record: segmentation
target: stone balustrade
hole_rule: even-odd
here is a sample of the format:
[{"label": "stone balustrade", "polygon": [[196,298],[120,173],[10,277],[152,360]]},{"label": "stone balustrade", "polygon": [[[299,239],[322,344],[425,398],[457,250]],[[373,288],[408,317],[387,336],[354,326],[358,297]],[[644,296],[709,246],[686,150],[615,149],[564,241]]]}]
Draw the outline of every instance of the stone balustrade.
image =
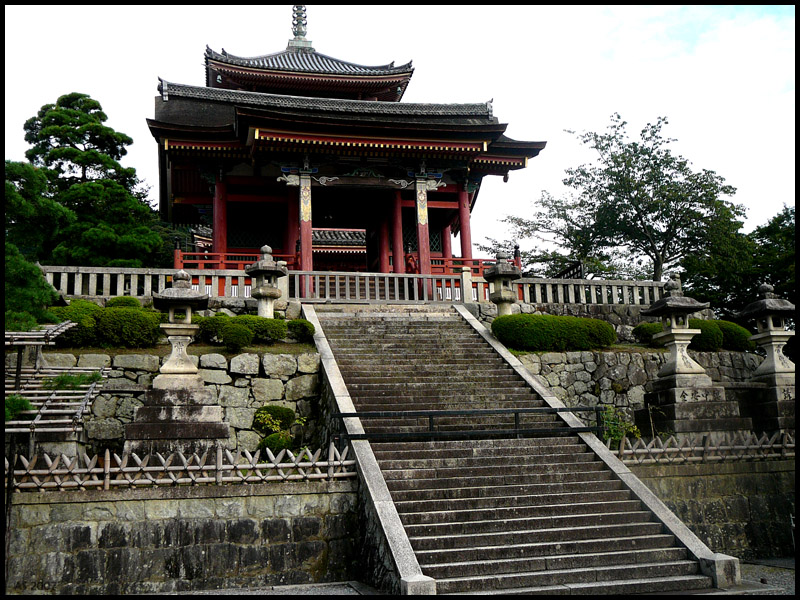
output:
[{"label": "stone balustrade", "polygon": [[[290,271],[289,276],[278,281],[286,299],[304,298],[311,300],[351,301],[429,302],[434,301],[465,302],[464,289],[471,289],[466,302],[488,302],[492,284],[467,269],[460,275],[424,275],[303,271]],[[662,282],[609,280],[520,278],[510,284],[522,304],[556,304],[648,306],[663,296]],[[175,269],[150,269],[56,266],[42,266],[47,281],[65,297],[105,298],[128,295],[146,299],[169,287]],[[242,270],[186,270],[191,276],[195,288],[213,298],[249,298],[251,294],[251,278]]]}]

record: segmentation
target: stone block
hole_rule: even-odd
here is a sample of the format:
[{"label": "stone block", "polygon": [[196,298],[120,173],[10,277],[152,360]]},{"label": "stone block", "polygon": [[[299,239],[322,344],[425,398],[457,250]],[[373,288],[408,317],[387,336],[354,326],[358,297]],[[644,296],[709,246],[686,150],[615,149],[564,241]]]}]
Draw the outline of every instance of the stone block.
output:
[{"label": "stone block", "polygon": [[257,354],[247,353],[235,356],[231,359],[230,366],[230,372],[233,374],[248,375],[258,375],[259,371],[259,358]]},{"label": "stone block", "polygon": [[87,420],[85,424],[87,435],[90,439],[106,440],[119,439],[124,437],[124,428],[122,422],[114,418],[97,419]]},{"label": "stone block", "polygon": [[262,358],[262,362],[265,373],[267,377],[293,376],[297,371],[297,360],[293,355],[287,354],[265,354]]},{"label": "stone block", "polygon": [[226,371],[214,369],[204,369],[200,368],[199,374],[205,384],[213,384],[226,385],[232,383],[233,380]]},{"label": "stone block", "polygon": [[209,354],[205,354],[201,356],[199,366],[205,369],[223,369],[227,370],[228,365],[227,360],[222,354],[214,353]]},{"label": "stone block", "polygon": [[316,395],[319,389],[319,375],[303,375],[290,380],[286,385],[286,401],[294,401]]},{"label": "stone block", "polygon": [[83,354],[78,357],[77,367],[92,368],[110,367],[112,362],[111,360],[111,356],[106,354]]},{"label": "stone block", "polygon": [[304,353],[297,356],[298,372],[308,374],[316,373],[319,371],[320,363],[320,355],[317,353]]},{"label": "stone block", "polygon": [[113,362],[113,367],[119,369],[130,370],[135,371],[158,372],[160,365],[159,357],[154,355],[136,354],[122,354],[114,357]]},{"label": "stone block", "polygon": [[252,429],[253,419],[256,409],[252,408],[226,408],[226,419],[231,426],[237,429]]},{"label": "stone block", "polygon": [[249,404],[249,390],[243,388],[239,388],[228,386],[222,386],[219,393],[218,404],[226,408],[246,408]]},{"label": "stone block", "polygon": [[283,382],[277,379],[254,379],[251,384],[255,403],[259,406],[266,402],[283,399],[284,390],[284,386]]}]

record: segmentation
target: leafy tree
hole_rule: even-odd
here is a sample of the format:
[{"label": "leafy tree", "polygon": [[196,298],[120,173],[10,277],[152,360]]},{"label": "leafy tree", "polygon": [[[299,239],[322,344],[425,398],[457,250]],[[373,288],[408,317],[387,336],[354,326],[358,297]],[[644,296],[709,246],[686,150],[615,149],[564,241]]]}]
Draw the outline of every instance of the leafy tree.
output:
[{"label": "leafy tree", "polygon": [[44,105],[37,114],[24,124],[25,138],[33,147],[26,152],[26,156],[33,165],[48,169],[58,190],[68,189],[73,184],[108,179],[116,181],[131,190],[137,182],[134,168],[123,168],[118,161],[127,154],[126,147],[134,142],[130,137],[104,125],[107,118],[99,102],[82,93],[70,93],[58,98],[55,104]]},{"label": "leafy tree", "polygon": [[698,300],[710,302],[713,308],[723,317],[732,319],[734,314],[758,298],[758,287],[763,283],[771,283],[779,296],[795,303],[796,297],[795,262],[795,207],[785,207],[775,217],[749,234],[731,231],[726,235],[717,236],[703,251],[685,258],[681,264],[684,271],[682,275],[685,292]]},{"label": "leafy tree", "polygon": [[127,152],[126,147],[132,143],[132,138],[105,125],[107,118],[98,102],[85,94],[72,93],[59,97],[55,104],[48,104],[24,124],[26,141],[33,145],[25,154],[33,165],[46,173],[50,184],[46,194],[61,206],[75,214],[75,220],[60,231],[55,243],[50,245],[51,255],[42,251],[42,261],[71,265],[134,267],[171,265],[172,238],[159,224],[156,215],[147,202],[147,190],[142,187],[133,168],[124,168],[119,161]]},{"label": "leafy tree", "polygon": [[715,239],[741,227],[744,208],[721,198],[734,194],[736,189],[724,183],[724,178],[709,170],[694,171],[687,159],[674,154],[668,146],[672,141],[661,134],[668,120],[662,116],[642,130],[638,140],[630,141],[626,129],[627,123],[614,113],[607,133],[588,132],[575,135],[579,141],[597,152],[597,161],[566,170],[564,184],[574,192],[565,198],[555,198],[545,194],[533,219],[509,220],[520,225],[519,233],[535,236],[548,236],[566,252],[565,256],[580,260],[591,259],[615,272],[620,264],[630,265],[643,259],[650,262],[652,279],[660,282],[666,269],[674,267],[684,258],[705,248]]},{"label": "leafy tree", "polygon": [[50,256],[60,234],[75,218],[74,213],[47,196],[48,192],[48,180],[43,170],[26,163],[5,161],[5,219],[6,241],[13,243],[29,260],[39,260]]},{"label": "leafy tree", "polygon": [[10,322],[24,322],[26,314],[32,316],[35,321],[40,323],[56,321],[55,317],[52,313],[48,312],[46,307],[53,304],[58,296],[53,288],[45,279],[41,270],[35,265],[27,261],[13,243],[5,242],[5,314],[6,328]]}]

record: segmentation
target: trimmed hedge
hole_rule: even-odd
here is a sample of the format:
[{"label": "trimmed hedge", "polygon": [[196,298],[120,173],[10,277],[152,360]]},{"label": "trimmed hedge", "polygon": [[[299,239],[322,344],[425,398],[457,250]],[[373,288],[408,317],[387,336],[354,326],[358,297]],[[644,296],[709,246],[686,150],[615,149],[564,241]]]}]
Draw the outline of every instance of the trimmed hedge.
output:
[{"label": "trimmed hedge", "polygon": [[159,327],[161,320],[161,313],[145,311],[141,309],[131,308],[112,308],[104,308],[97,316],[95,328],[95,339],[99,347],[118,347],[137,348],[154,346],[162,334]]},{"label": "trimmed hedge", "polygon": [[225,348],[228,352],[235,353],[239,352],[248,345],[252,344],[254,337],[253,332],[245,325],[241,323],[237,323],[234,319],[229,319],[222,329],[222,340]]},{"label": "trimmed hedge", "polygon": [[264,450],[267,448],[274,454],[286,449],[291,449],[294,443],[292,435],[286,431],[281,431],[268,435],[261,440],[258,446],[258,450]]},{"label": "trimmed hedge", "polygon": [[287,337],[288,330],[286,321],[278,319],[273,319],[251,315],[241,315],[232,318],[232,321],[243,325],[249,329],[254,335],[254,341],[260,343],[270,344]]},{"label": "trimmed hedge", "polygon": [[565,316],[518,314],[498,317],[492,323],[492,332],[504,345],[517,350],[555,351],[586,350],[610,346],[616,339],[616,333],[610,324],[600,320]]},{"label": "trimmed hedge", "polygon": [[[688,325],[691,329],[700,329],[700,334],[694,335],[688,349],[699,351],[718,351],[722,349],[732,351],[754,351],[755,345],[747,339],[752,335],[748,330],[734,323],[722,320],[689,319]],[[658,347],[664,345],[652,340],[653,335],[662,331],[662,323],[641,323],[634,328],[633,334],[638,341],[651,347]]]},{"label": "trimmed hedge", "polygon": [[312,342],[315,331],[314,325],[306,319],[295,319],[288,322],[288,333],[290,337],[300,342]]},{"label": "trimmed hedge", "polygon": [[129,296],[117,296],[109,299],[106,303],[106,308],[142,308],[141,302],[137,298]]},{"label": "trimmed hedge", "polygon": [[753,335],[751,331],[733,322],[722,320],[715,321],[723,334],[723,349],[735,351],[754,351],[756,347],[755,343],[748,339]]},{"label": "trimmed hedge", "polygon": [[96,333],[95,329],[97,320],[105,309],[90,301],[75,299],[66,307],[54,307],[50,310],[62,321],[69,320],[78,324],[56,338],[56,345],[60,347],[91,347],[100,345],[96,339]]}]

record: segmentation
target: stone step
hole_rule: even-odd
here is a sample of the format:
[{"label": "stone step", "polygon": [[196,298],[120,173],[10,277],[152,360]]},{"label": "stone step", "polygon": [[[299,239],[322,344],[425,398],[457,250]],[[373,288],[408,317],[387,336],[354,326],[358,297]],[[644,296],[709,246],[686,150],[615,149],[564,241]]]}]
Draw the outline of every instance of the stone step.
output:
[{"label": "stone step", "polygon": [[[449,465],[434,466],[428,461],[413,461],[422,466],[412,466],[411,461],[381,461],[381,467],[385,480],[433,480],[463,477],[510,476],[507,474],[523,474],[527,476],[540,476],[576,472],[604,471],[607,467],[600,461],[592,460],[593,456],[587,453],[588,458],[584,460],[567,460],[563,458],[557,462],[555,460],[543,464],[530,460],[529,462],[515,461],[515,463],[506,463],[507,459],[495,459],[492,464],[481,463],[473,459],[469,462],[463,461],[454,461]],[[564,457],[573,458],[566,455],[560,455]]]},{"label": "stone step", "polygon": [[573,515],[538,517],[523,517],[502,520],[493,518],[488,520],[432,524],[428,523],[414,525],[404,524],[408,537],[435,536],[455,536],[520,531],[532,531],[571,528],[589,527],[601,525],[612,525],[646,523],[653,519],[650,511],[634,511],[636,512],[596,513]]},{"label": "stone step", "polygon": [[[606,470],[595,469],[585,470],[591,465],[579,464],[572,469],[548,473],[503,474],[485,475],[473,475],[462,468],[460,476],[425,478],[423,474],[417,477],[405,477],[387,478],[386,484],[391,492],[398,491],[427,491],[432,490],[471,489],[477,487],[519,486],[533,484],[537,485],[560,484],[564,485],[582,482],[590,482],[609,481],[613,479],[613,474]],[[423,473],[420,469],[417,473]]]},{"label": "stone step", "polygon": [[569,585],[572,593],[601,594],[646,593],[658,590],[669,591],[708,588],[710,583],[710,578],[699,575],[697,564],[693,561],[670,561],[666,562],[626,565],[612,565],[599,569],[593,567],[523,573],[504,574],[487,577],[448,577],[437,580],[437,594],[451,594],[471,592],[484,593],[491,590],[504,594],[512,590],[518,594],[527,589],[532,590],[544,588],[540,593],[552,593],[552,588],[564,590]]},{"label": "stone step", "polygon": [[472,521],[481,521],[490,519],[505,520],[523,518],[568,517],[572,515],[579,515],[595,513],[612,513],[638,511],[642,506],[639,500],[610,500],[603,502],[582,502],[558,504],[546,504],[534,506],[516,506],[451,510],[399,513],[402,522],[406,525],[457,523],[464,523]]},{"label": "stone step", "polygon": [[578,568],[598,568],[616,565],[686,560],[687,552],[685,548],[653,548],[649,549],[584,554],[560,555],[548,557],[524,557],[493,560],[464,561],[431,565],[425,567],[425,574],[438,580],[446,577],[448,573],[456,572],[464,576],[488,576],[501,574],[551,570],[562,570]]},{"label": "stone step", "polygon": [[440,549],[415,550],[415,554],[423,570],[432,565],[463,562],[504,560],[510,557],[545,557],[552,561],[553,557],[568,555],[579,555],[652,549],[664,549],[673,547],[676,538],[670,534],[641,535],[637,533],[627,537],[617,537],[613,539],[603,539],[599,538],[589,539],[563,540],[555,544],[549,541],[515,543],[500,541],[499,545],[484,544],[480,546]]},{"label": "stone step", "polygon": [[484,371],[449,374],[445,371],[438,374],[430,373],[402,373],[357,375],[345,372],[341,373],[348,385],[365,384],[378,384],[395,385],[407,383],[410,379],[412,383],[457,383],[461,382],[470,383],[482,383],[489,387],[496,383],[519,382],[519,377],[516,373]]},{"label": "stone step", "polygon": [[564,437],[524,438],[520,439],[514,438],[499,440],[441,441],[389,443],[375,443],[371,445],[376,456],[380,460],[386,458],[438,458],[461,457],[503,457],[551,454],[556,453],[586,452],[588,447],[575,435]]},{"label": "stone step", "polygon": [[511,492],[505,495],[463,497],[457,498],[442,497],[427,499],[422,499],[409,493],[407,498],[393,498],[396,507],[399,514],[408,513],[454,511],[493,510],[503,508],[517,508],[526,507],[549,506],[564,504],[629,501],[632,497],[630,491],[624,488],[598,490],[594,489],[574,490],[544,495],[521,492],[515,493]]},{"label": "stone step", "polygon": [[543,501],[552,501],[548,496],[556,496],[560,494],[611,491],[624,489],[622,482],[616,479],[604,480],[593,480],[589,479],[575,482],[569,482],[534,484],[529,483],[513,485],[500,485],[496,487],[486,488],[481,486],[414,490],[395,490],[390,493],[395,503],[410,501],[418,502],[428,500],[455,500],[515,496],[541,496]]},{"label": "stone step", "polygon": [[459,469],[463,467],[479,474],[485,469],[495,469],[501,466],[513,471],[524,469],[528,472],[545,472],[555,470],[569,464],[575,464],[600,463],[593,452],[584,452],[577,454],[557,454],[547,456],[552,462],[543,463],[541,457],[530,455],[516,456],[512,458],[506,457],[481,457],[469,456],[446,458],[390,459],[380,458],[380,466],[386,478],[392,478],[392,473],[396,471],[402,472],[407,471],[425,469],[441,473]]}]

